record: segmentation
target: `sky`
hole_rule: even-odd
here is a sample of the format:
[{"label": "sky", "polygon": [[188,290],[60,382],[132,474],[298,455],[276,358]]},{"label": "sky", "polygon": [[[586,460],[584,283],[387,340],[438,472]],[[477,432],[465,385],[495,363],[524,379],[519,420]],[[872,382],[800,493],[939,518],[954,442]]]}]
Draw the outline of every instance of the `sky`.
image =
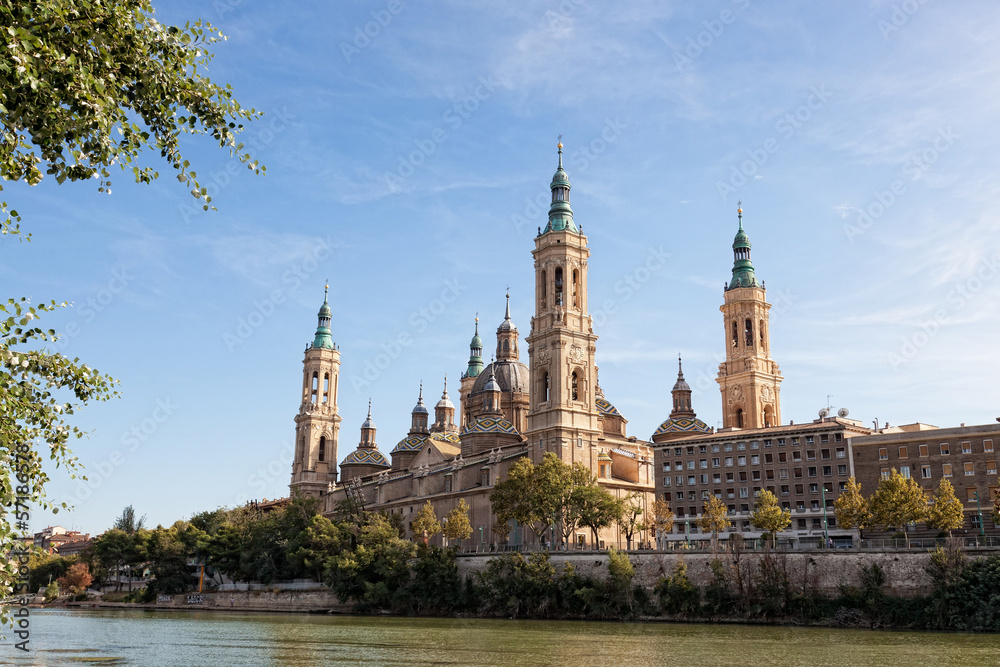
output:
[{"label": "sky", "polygon": [[771,304],[771,350],[782,371],[782,419],[805,422],[828,404],[867,424],[923,422],[943,427],[994,422],[1000,359],[996,346],[1000,302],[1000,132],[1000,4],[914,0],[830,3],[743,0],[706,2],[407,2],[174,1],[153,3],[163,24],[208,19],[229,37],[213,50],[210,78],[231,84],[239,101],[266,114],[247,126],[242,138],[267,171],[258,177],[203,136],[184,139],[184,153],[213,195],[217,211],[204,212],[153,153],[144,158],[163,175],[150,186],[113,173],[111,195],[98,193],[96,183],[5,184],[4,198],[21,213],[31,243],[3,240],[0,280],[8,296],[72,303],[41,322],[64,333],[56,349],[120,380],[121,398],[84,407],[72,419],[91,434],[72,447],[89,474],[87,483],[52,470],[49,495],[76,506],[72,513],[32,515],[32,530],[55,524],[95,534],[106,529],[129,503],[153,525],[287,493],[303,357],[329,280],[333,335],[342,352],[339,459],[355,449],[370,398],[380,449],[386,454],[405,436],[420,382],[435,403],[447,374],[455,401],[477,312],[489,352],[509,288],[513,320],[527,337],[533,306],[532,238],[545,221],[558,137],[562,134],[576,220],[590,240],[589,287],[602,389],[628,420],[628,433],[647,440],[669,413],[679,353],[700,419],[719,427],[722,402],[714,379],[724,354],[723,286],[731,274],[739,200],[755,266]]}]

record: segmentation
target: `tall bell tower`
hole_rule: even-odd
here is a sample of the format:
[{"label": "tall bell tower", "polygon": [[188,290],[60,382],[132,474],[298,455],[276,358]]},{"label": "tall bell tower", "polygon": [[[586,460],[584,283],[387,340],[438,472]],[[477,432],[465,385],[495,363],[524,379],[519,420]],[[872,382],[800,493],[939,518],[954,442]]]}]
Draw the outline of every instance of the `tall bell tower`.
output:
[{"label": "tall bell tower", "polygon": [[751,243],[742,226],[742,208],[738,207],[739,227],[733,244],[734,262],[731,280],[725,289],[724,302],[720,309],[723,314],[726,340],[726,361],[720,365],[717,380],[721,389],[724,427],[750,429],[777,426],[781,424],[780,400],[780,384],[783,379],[777,364],[770,356],[769,325],[770,304],[766,302],[766,292],[762,283],[758,282],[750,256]]},{"label": "tall bell tower", "polygon": [[330,483],[335,483],[337,478],[338,438],[341,419],[337,409],[340,362],[340,353],[331,336],[331,311],[328,301],[328,288],[327,284],[323,303],[318,314],[318,325],[313,342],[306,348],[303,363],[303,375],[302,394],[299,412],[296,416],[295,456],[293,461],[290,490],[291,496],[319,497],[326,492]]},{"label": "tall bell tower", "polygon": [[547,225],[535,238],[534,261],[536,275],[535,312],[527,340],[529,347],[531,387],[526,437],[535,450],[535,459],[547,452],[554,452],[566,463],[577,461],[591,466],[591,451],[602,432],[594,396],[597,389],[596,340],[587,306],[587,278],[589,251],[586,238],[574,222],[570,201],[570,183],[562,163],[562,143],[558,144],[559,164],[551,183],[552,198]]}]

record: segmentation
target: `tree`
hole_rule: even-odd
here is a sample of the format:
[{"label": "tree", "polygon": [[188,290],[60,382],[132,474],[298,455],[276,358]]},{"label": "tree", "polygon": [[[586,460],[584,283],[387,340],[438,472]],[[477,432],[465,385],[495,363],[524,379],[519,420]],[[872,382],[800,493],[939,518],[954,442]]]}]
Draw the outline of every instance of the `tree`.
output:
[{"label": "tree", "polygon": [[353,599],[362,609],[391,608],[396,597],[404,594],[411,574],[409,564],[417,549],[412,542],[399,538],[394,527],[381,515],[372,513],[358,534],[357,545],[353,550],[345,550],[331,558],[325,572],[324,580],[343,603]]},{"label": "tree", "polygon": [[851,477],[848,481],[845,489],[834,502],[835,515],[838,526],[845,529],[855,528],[863,529],[870,526],[871,515],[868,503],[861,493],[861,487],[855,478]]},{"label": "tree", "polygon": [[910,477],[904,477],[893,467],[888,477],[883,477],[879,482],[875,492],[869,501],[869,505],[873,525],[883,526],[884,528],[897,527],[904,531],[904,535],[908,547],[908,536],[905,532],[905,526],[911,522],[922,521],[927,515],[927,503],[922,487]]},{"label": "tree", "polygon": [[619,520],[623,512],[623,504],[621,500],[613,496],[605,489],[596,485],[581,488],[575,497],[581,525],[591,529],[593,541],[593,548],[599,548],[598,531],[603,528],[607,527]]},{"label": "tree", "polygon": [[[138,164],[141,154],[150,150],[166,161],[195,198],[207,209],[212,199],[180,152],[180,134],[209,135],[258,174],[265,170],[236,142],[243,123],[261,116],[255,110],[242,108],[229,86],[214,84],[204,75],[213,44],[224,38],[210,24],[199,22],[179,28],[158,23],[150,0],[115,0],[81,3],[58,0],[0,0],[0,18],[4,31],[4,50],[0,65],[0,121],[5,129],[0,144],[0,180],[36,185],[48,174],[60,182],[99,178],[98,191],[110,193],[110,167],[130,168],[136,182],[149,183],[159,175],[151,166]],[[0,468],[0,506],[11,509],[0,517],[0,553],[10,552],[28,504],[44,511],[58,511],[44,491],[48,477],[42,466],[44,451],[56,467],[64,467],[74,479],[82,469],[67,444],[85,433],[66,421],[78,406],[115,397],[115,381],[80,362],[43,348],[58,338],[54,330],[45,331],[32,323],[45,313],[67,304],[53,301],[32,305],[23,297],[0,305],[0,460],[10,462]],[[19,213],[0,201],[0,235],[21,235]],[[0,599],[12,591],[15,573],[13,566],[0,568]],[[0,607],[0,623],[7,621],[6,607]]]},{"label": "tree", "polygon": [[93,543],[93,554],[96,561],[107,574],[108,580],[114,579],[116,590],[121,590],[123,572],[128,572],[128,578],[130,588],[132,578],[131,571],[134,566],[143,562],[138,535],[130,535],[120,529],[113,528],[95,539]]},{"label": "tree", "polygon": [[324,571],[332,558],[350,546],[349,535],[341,526],[320,515],[315,515],[301,537],[297,550],[289,555],[292,560],[317,581],[322,581]]},{"label": "tree", "polygon": [[114,521],[113,528],[124,531],[127,535],[132,535],[144,529],[146,517],[145,515],[137,519],[132,505],[125,507],[120,517]]},{"label": "tree", "polygon": [[927,511],[927,526],[940,531],[947,531],[951,536],[951,531],[962,527],[964,523],[964,510],[963,505],[955,495],[953,487],[949,480],[943,478],[939,483],[935,491],[933,503]]},{"label": "tree", "polygon": [[770,534],[772,545],[776,542],[777,533],[791,525],[791,514],[789,510],[783,510],[779,505],[778,500],[774,494],[767,490],[762,490],[756,494],[755,508],[750,518],[751,525]]},{"label": "tree", "polygon": [[596,480],[590,470],[579,463],[573,463],[568,472],[560,501],[560,509],[558,522],[563,543],[568,546],[573,540],[573,536],[578,528],[580,521],[579,505],[576,501],[576,497],[583,489],[597,485]]},{"label": "tree", "polygon": [[533,481],[534,465],[526,456],[517,460],[510,468],[506,479],[497,482],[490,494],[491,509],[496,519],[494,530],[512,521],[528,527],[534,532],[538,516],[533,499]]},{"label": "tree", "polygon": [[84,593],[93,581],[86,563],[76,563],[69,568],[66,574],[59,578],[58,585],[61,589],[69,591],[71,594],[78,595]]},{"label": "tree", "polygon": [[422,539],[423,543],[427,544],[429,539],[441,531],[441,526],[439,522],[433,506],[430,501],[426,501],[411,524],[412,535],[416,538]]},{"label": "tree", "polygon": [[674,513],[667,502],[660,498],[656,498],[653,503],[650,511],[647,515],[647,528],[655,537],[659,537],[671,531],[675,517]]},{"label": "tree", "polygon": [[705,501],[702,515],[697,522],[703,532],[712,532],[713,551],[718,545],[718,533],[727,530],[732,525],[727,516],[727,507],[721,500],[714,495],[710,495],[707,501]]},{"label": "tree", "polygon": [[626,539],[627,549],[631,550],[633,536],[642,528],[643,524],[641,517],[643,513],[642,496],[637,493],[631,493],[622,499],[622,511],[621,515],[618,519],[618,523],[623,534]]},{"label": "tree", "polygon": [[446,516],[443,522],[442,532],[447,539],[452,540],[458,540],[459,546],[462,540],[471,536],[472,532],[472,528],[469,518],[469,507],[464,499],[459,499],[457,505]]}]

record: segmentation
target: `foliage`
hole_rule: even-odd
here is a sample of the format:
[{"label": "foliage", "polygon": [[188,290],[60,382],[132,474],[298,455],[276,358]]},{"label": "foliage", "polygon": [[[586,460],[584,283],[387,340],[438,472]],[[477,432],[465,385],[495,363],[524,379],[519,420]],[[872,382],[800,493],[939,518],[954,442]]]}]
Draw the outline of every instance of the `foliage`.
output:
[{"label": "foliage", "polygon": [[409,560],[414,556],[416,548],[413,543],[400,538],[391,523],[384,517],[378,514],[371,514],[359,533],[356,547],[351,551],[343,551],[329,559],[325,572],[324,579],[342,602],[352,601],[362,610],[385,608],[392,608],[400,603],[399,596],[404,595],[410,575]]},{"label": "foliage", "polygon": [[89,569],[85,563],[78,562],[72,565],[63,576],[58,579],[58,587],[72,594],[77,595],[85,592],[93,580],[90,574]]},{"label": "foliage", "polygon": [[56,555],[51,555],[42,551],[30,556],[27,566],[29,573],[29,590],[35,592],[64,575],[69,568],[77,561],[77,557],[63,557]]},{"label": "foliage", "polygon": [[420,544],[417,549],[417,557],[412,563],[411,567],[413,576],[407,588],[408,595],[407,602],[410,610],[419,613],[446,613],[464,610],[467,604],[466,593],[459,575],[454,550]]},{"label": "foliage", "polygon": [[579,524],[584,527],[590,528],[593,540],[592,544],[595,549],[599,546],[598,533],[600,529],[610,526],[620,519],[623,513],[623,501],[613,496],[605,489],[595,484],[578,489],[574,497],[575,510],[579,517]]},{"label": "foliage", "polygon": [[845,529],[857,528],[862,529],[869,527],[871,518],[868,503],[861,493],[861,486],[853,476],[848,481],[845,489],[834,502],[835,515],[838,526]]},{"label": "foliage", "polygon": [[115,580],[116,590],[121,590],[121,577],[123,572],[128,573],[128,580],[131,585],[131,573],[133,569],[144,561],[141,545],[141,538],[139,534],[131,535],[120,529],[113,528],[93,540],[92,548],[93,558],[103,571],[102,580],[108,581]]},{"label": "foliage", "polygon": [[666,534],[672,531],[675,517],[674,513],[667,502],[661,498],[655,498],[647,515],[646,524],[646,528],[653,537],[662,534]]},{"label": "foliage", "polygon": [[630,493],[621,500],[622,511],[620,516],[617,521],[622,533],[626,540],[627,548],[631,550],[633,537],[637,532],[643,528],[644,524],[641,518],[643,513],[643,496],[637,493]]},{"label": "foliage", "polygon": [[895,527],[903,528],[907,524],[923,520],[927,515],[927,506],[923,488],[912,478],[902,476],[894,467],[889,476],[881,479],[869,503],[873,525],[882,526],[886,528]]},{"label": "foliage", "polygon": [[951,581],[935,581],[936,588],[933,598],[934,614],[930,615],[931,621],[940,628],[964,631],[1000,632],[1000,554],[995,554],[985,558],[979,558],[967,563],[955,575]]},{"label": "foliage", "polygon": [[632,615],[635,611],[634,604],[635,597],[632,582],[635,575],[635,569],[627,554],[612,547],[608,549],[608,566],[609,574],[607,586],[611,604],[618,614]]},{"label": "foliage", "polygon": [[436,512],[431,502],[427,501],[418,512],[411,524],[411,530],[414,538],[422,540],[425,545],[429,539],[441,531],[441,525],[438,520]]},{"label": "foliage", "polygon": [[655,592],[658,598],[662,612],[668,614],[692,614],[697,611],[700,604],[701,594],[697,586],[692,583],[688,575],[686,563],[679,558],[670,576],[661,579],[655,588]]},{"label": "foliage", "polygon": [[443,522],[442,532],[445,537],[450,540],[458,540],[458,543],[472,535],[472,527],[469,518],[469,507],[464,498],[459,500],[456,506],[446,516]]},{"label": "foliage", "polygon": [[144,529],[146,517],[145,515],[137,519],[132,505],[128,505],[123,510],[122,515],[114,521],[113,528],[124,531],[127,535],[132,535]]},{"label": "foliage", "polygon": [[146,590],[160,594],[172,594],[185,592],[194,589],[197,583],[195,571],[188,563],[189,551],[182,536],[190,526],[186,522],[178,521],[168,529],[159,526],[155,529],[139,533],[142,539],[142,549],[150,570],[150,580]]},{"label": "foliage", "polygon": [[776,534],[791,525],[791,511],[781,509],[777,498],[773,493],[767,490],[763,490],[757,493],[754,510],[750,518],[751,525],[763,531],[770,533],[772,545],[776,539]]},{"label": "foliage", "polygon": [[60,594],[59,585],[57,581],[53,581],[45,587],[45,601],[50,602],[58,598]]},{"label": "foliage", "polygon": [[963,504],[956,498],[953,487],[950,481],[942,478],[935,491],[933,504],[927,511],[927,525],[932,528],[950,533],[954,529],[961,528],[964,523],[964,511]]},{"label": "foliage", "polygon": [[333,522],[321,515],[316,514],[312,519],[297,542],[299,546],[289,556],[290,561],[297,567],[317,581],[323,581],[323,574],[329,563],[329,559],[350,547],[350,534],[342,525]]},{"label": "foliage", "polygon": [[716,495],[710,495],[708,499],[704,504],[702,515],[698,520],[698,524],[701,530],[705,532],[712,532],[713,547],[717,547],[718,537],[718,533],[729,529],[732,525],[728,519],[726,506]]}]

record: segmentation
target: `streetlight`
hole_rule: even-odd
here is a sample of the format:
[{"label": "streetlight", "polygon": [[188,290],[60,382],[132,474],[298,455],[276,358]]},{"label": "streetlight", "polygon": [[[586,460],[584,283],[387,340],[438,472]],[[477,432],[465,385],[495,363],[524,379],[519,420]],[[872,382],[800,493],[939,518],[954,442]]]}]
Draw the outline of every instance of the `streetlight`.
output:
[{"label": "streetlight", "polygon": [[821,495],[823,507],[823,516],[824,538],[824,545],[825,547],[829,540],[828,527],[828,519],[827,508],[825,502],[825,483],[821,485]]},{"label": "streetlight", "polygon": [[685,537],[687,545],[690,546],[690,524],[689,520],[685,520]]},{"label": "streetlight", "polygon": [[977,509],[980,527],[980,536],[985,536],[985,533],[983,520],[978,491],[974,491],[977,504]]}]

